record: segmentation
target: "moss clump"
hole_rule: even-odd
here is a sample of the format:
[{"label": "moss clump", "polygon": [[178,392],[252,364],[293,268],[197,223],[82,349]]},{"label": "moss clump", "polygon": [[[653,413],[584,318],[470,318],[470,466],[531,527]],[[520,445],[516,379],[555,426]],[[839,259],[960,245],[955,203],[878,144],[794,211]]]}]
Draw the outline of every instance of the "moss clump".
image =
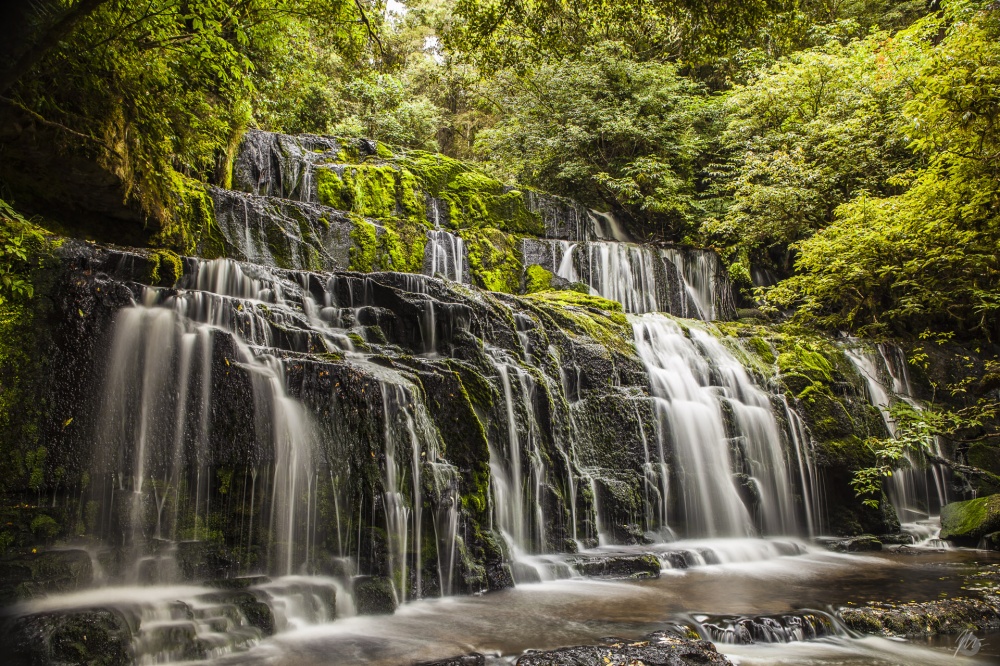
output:
[{"label": "moss clump", "polygon": [[807,342],[796,341],[789,345],[785,345],[777,358],[778,366],[782,373],[789,374],[801,374],[815,381],[830,383],[833,379],[832,375],[833,365],[827,358]]},{"label": "moss clump", "polygon": [[406,272],[419,273],[423,265],[423,258],[426,241],[426,227],[410,218],[394,218],[382,220],[384,231],[379,237],[379,255],[377,263],[379,269]]},{"label": "moss clump", "polygon": [[324,168],[318,168],[315,173],[319,201],[324,205],[341,210],[349,210],[349,204],[345,199],[345,187],[343,179],[332,169]]},{"label": "moss clump", "polygon": [[183,276],[183,264],[180,256],[175,252],[168,250],[157,250],[150,254],[151,267],[149,276],[150,284],[170,287],[176,284],[179,279]]},{"label": "moss clump", "polygon": [[[623,308],[621,303],[607,299],[597,295],[585,294],[575,291],[565,290],[567,291],[548,291],[532,295],[536,299],[542,299],[547,302],[564,304],[590,308],[608,313],[623,313]],[[623,316],[618,319],[623,324],[627,324],[627,319]]]},{"label": "moss clump", "polygon": [[553,274],[542,266],[535,264],[530,266],[526,270],[526,284],[525,289],[528,294],[551,290]]},{"label": "moss clump", "polygon": [[466,229],[460,234],[465,242],[469,260],[470,274],[477,285],[488,290],[509,293],[517,293],[521,290],[520,279],[523,269],[519,243],[517,238],[494,228]]}]

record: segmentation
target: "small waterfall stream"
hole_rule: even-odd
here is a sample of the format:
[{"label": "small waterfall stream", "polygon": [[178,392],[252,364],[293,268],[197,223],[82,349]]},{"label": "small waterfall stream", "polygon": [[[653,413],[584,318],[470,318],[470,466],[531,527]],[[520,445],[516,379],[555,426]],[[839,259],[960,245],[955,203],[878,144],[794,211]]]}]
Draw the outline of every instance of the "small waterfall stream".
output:
[{"label": "small waterfall stream", "polygon": [[[941,507],[948,503],[947,482],[947,469],[937,463],[927,461],[922,452],[907,449],[904,454],[906,467],[895,472],[888,482],[886,492],[904,528],[922,540],[927,539],[926,528],[922,525],[938,514]],[[897,427],[890,410],[895,401],[904,401],[919,410],[920,404],[915,397],[902,351],[897,347],[885,344],[866,347],[853,344],[845,348],[846,355],[864,379],[871,404],[879,409],[887,430],[894,437]],[[934,438],[931,453],[941,456],[940,443]]]}]

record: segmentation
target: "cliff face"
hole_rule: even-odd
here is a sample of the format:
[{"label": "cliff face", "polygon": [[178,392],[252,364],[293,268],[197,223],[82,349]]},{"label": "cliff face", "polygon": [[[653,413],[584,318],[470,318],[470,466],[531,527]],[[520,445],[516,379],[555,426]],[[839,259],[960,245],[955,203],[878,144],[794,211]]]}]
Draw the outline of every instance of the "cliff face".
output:
[{"label": "cliff face", "polygon": [[[374,144],[250,132],[236,158],[231,189],[215,189],[191,211],[195,226],[175,229],[176,249],[129,250],[67,240],[34,275],[40,291],[28,310],[6,320],[5,391],[25,407],[5,428],[4,486],[10,498],[2,537],[13,567],[6,600],[85,585],[98,574],[122,582],[220,579],[249,574],[317,573],[355,579],[374,609],[419,596],[479,592],[549,575],[532,555],[571,552],[599,544],[661,541],[668,537],[893,532],[899,528],[888,501],[879,512],[864,508],[848,486],[852,470],[871,464],[863,440],[886,430],[864,378],[837,343],[787,327],[754,323],[710,323],[731,313],[727,286],[714,252],[634,244],[612,218],[545,194],[509,189],[458,162],[420,152],[394,156]],[[86,562],[40,561],[55,546],[89,549]]]}]

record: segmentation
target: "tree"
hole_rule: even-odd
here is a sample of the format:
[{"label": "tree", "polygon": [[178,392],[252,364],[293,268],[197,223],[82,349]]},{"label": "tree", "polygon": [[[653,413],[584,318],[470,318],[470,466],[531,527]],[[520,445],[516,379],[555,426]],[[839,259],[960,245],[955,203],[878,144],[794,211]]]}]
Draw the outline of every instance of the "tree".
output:
[{"label": "tree", "polygon": [[671,63],[637,61],[621,44],[607,42],[543,66],[528,78],[510,74],[497,80],[491,90],[501,110],[497,126],[480,132],[477,150],[498,172],[519,182],[569,196],[593,206],[624,212],[636,220],[658,220],[680,234],[695,216],[693,178],[694,160],[702,144],[697,127],[704,120],[709,99],[701,87],[681,75]]}]

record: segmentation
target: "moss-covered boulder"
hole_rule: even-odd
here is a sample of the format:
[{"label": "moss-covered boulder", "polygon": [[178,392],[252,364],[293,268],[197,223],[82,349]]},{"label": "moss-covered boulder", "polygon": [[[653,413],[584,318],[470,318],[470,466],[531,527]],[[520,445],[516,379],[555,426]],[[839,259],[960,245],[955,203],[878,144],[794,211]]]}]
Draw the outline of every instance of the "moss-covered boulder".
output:
[{"label": "moss-covered boulder", "polygon": [[397,602],[391,581],[387,578],[376,576],[360,576],[354,579],[353,594],[357,612],[361,615],[388,615],[394,613],[397,606]]},{"label": "moss-covered boulder", "polygon": [[942,508],[941,515],[941,528],[940,538],[949,540],[961,545],[976,546],[980,540],[988,534],[1000,531],[1000,493],[991,496],[960,502],[950,503]]}]

